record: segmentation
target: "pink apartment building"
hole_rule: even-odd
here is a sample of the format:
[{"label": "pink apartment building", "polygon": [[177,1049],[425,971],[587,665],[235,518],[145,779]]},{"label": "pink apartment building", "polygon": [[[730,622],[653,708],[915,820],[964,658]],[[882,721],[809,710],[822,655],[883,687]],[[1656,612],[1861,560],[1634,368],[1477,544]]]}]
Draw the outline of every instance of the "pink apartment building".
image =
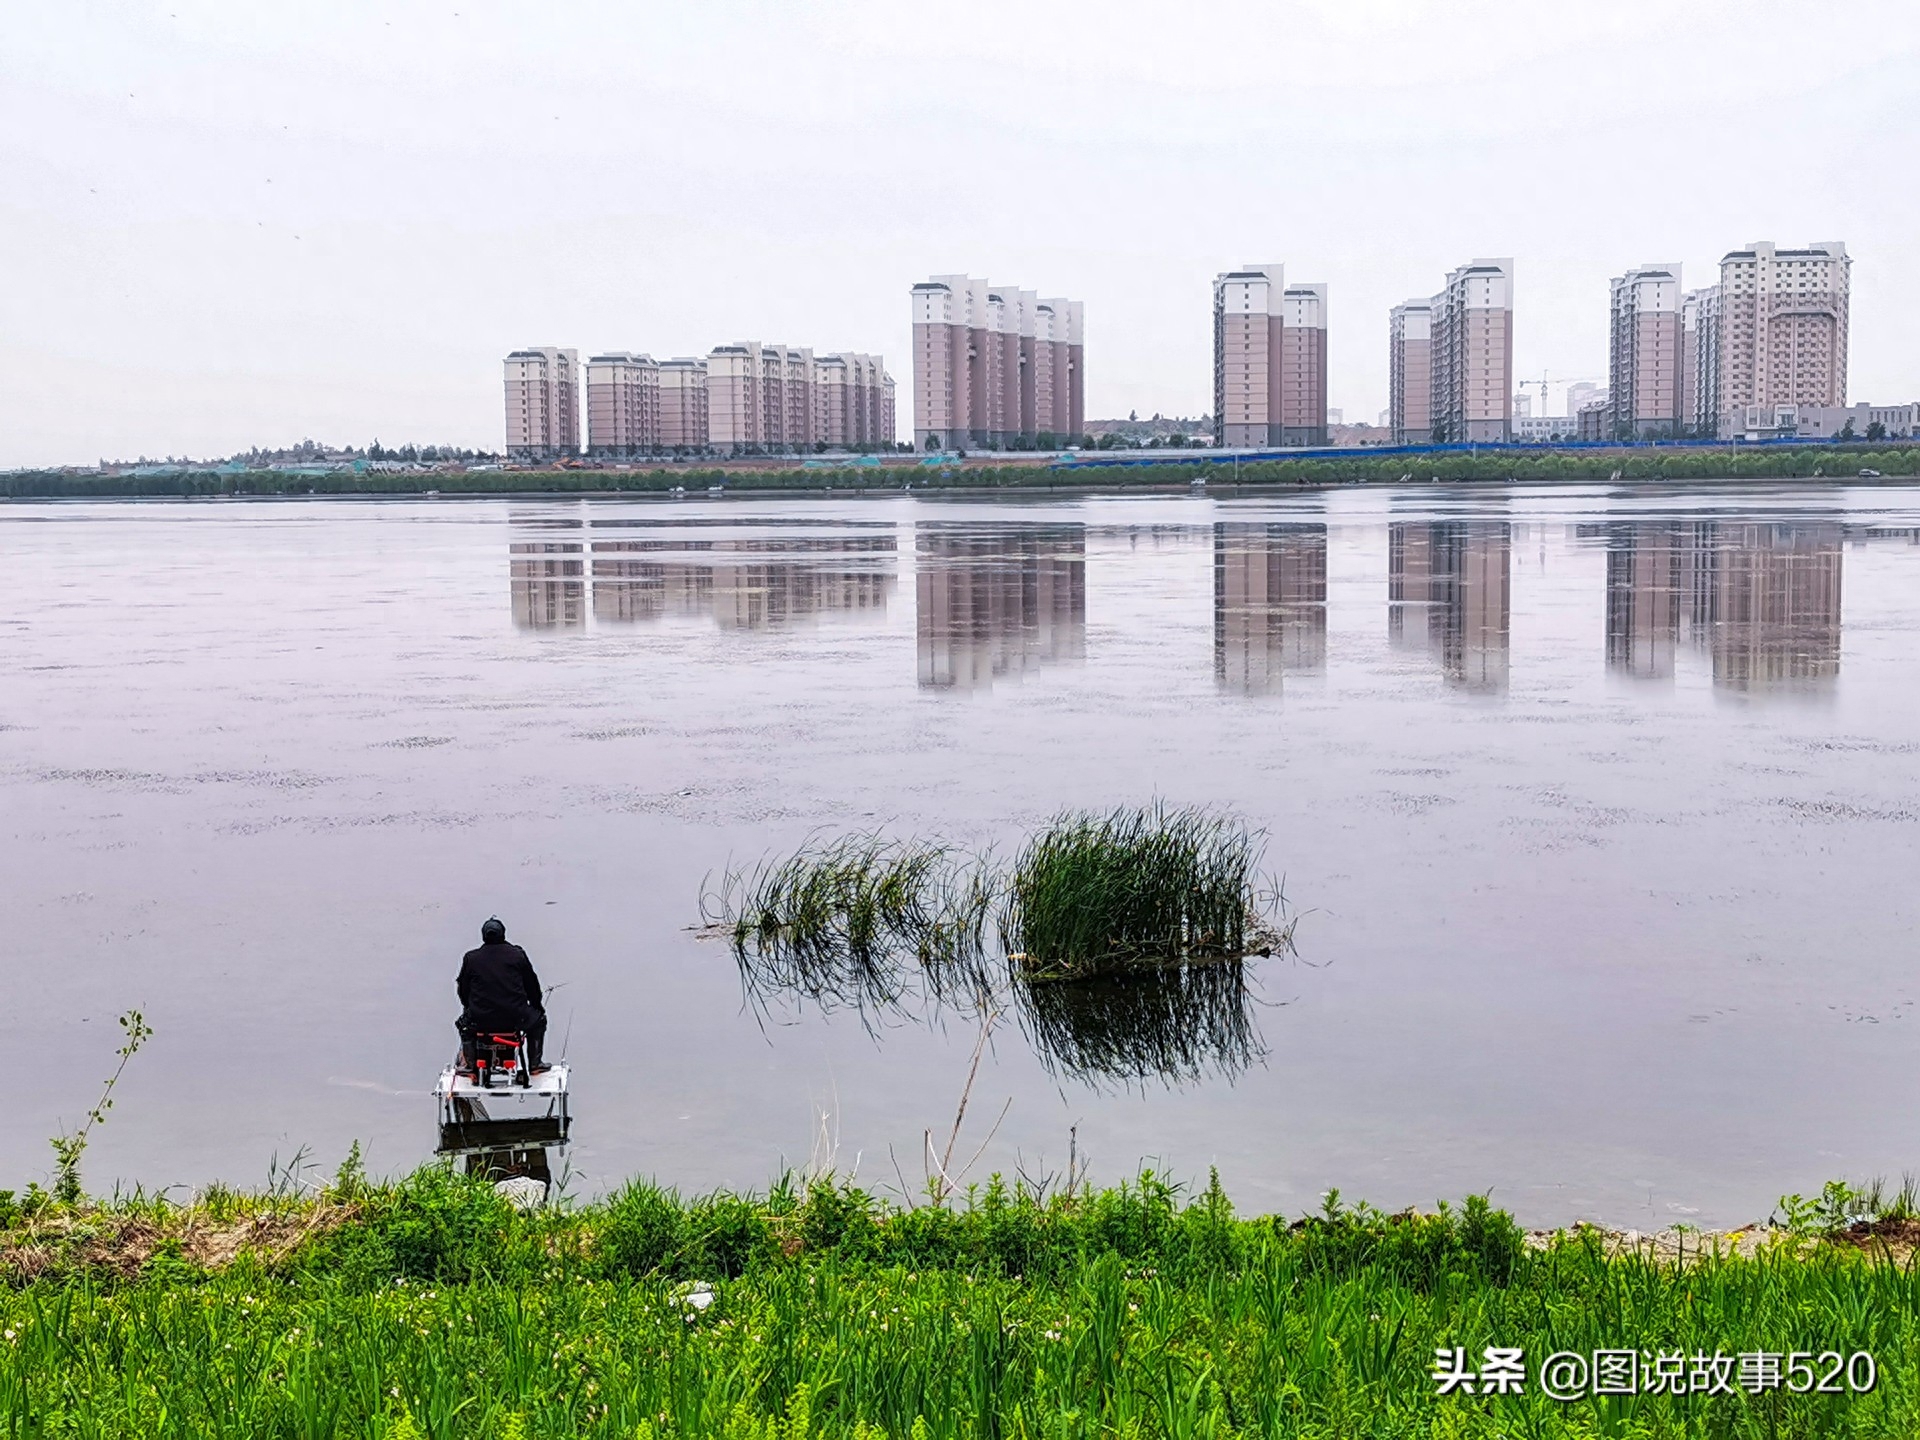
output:
[{"label": "pink apartment building", "polygon": [[1078,436],[1084,428],[1084,312],[1081,302],[1038,297],[1037,293],[961,275],[937,276],[913,287],[915,447],[924,450],[955,448],[1049,448]]},{"label": "pink apartment building", "polygon": [[1683,293],[1681,309],[1681,408],[1684,434],[1713,439],[1718,433],[1718,394],[1721,288],[1715,285]]},{"label": "pink apartment building", "polygon": [[709,425],[708,418],[707,363],[699,358],[678,357],[659,362],[659,440],[661,451],[670,453],[703,452],[708,448]]},{"label": "pink apartment building", "polygon": [[1432,436],[1435,443],[1504,443],[1512,438],[1513,354],[1512,259],[1477,259],[1449,273],[1445,288],[1431,300],[1431,404]]},{"label": "pink apartment building", "polygon": [[620,351],[590,357],[586,365],[588,450],[593,456],[618,458],[657,453],[661,449],[659,366],[649,356]]},{"label": "pink apartment building", "polygon": [[1251,447],[1324,445],[1327,440],[1327,286],[1323,284],[1285,285],[1283,265],[1250,264],[1214,277],[1214,438],[1218,445]]},{"label": "pink apartment building", "polygon": [[1290,285],[1283,293],[1280,443],[1286,446],[1326,446],[1328,439],[1328,407],[1327,288],[1325,284]]},{"label": "pink apartment building", "polygon": [[1610,439],[1673,438],[1686,429],[1686,355],[1684,315],[1685,304],[1679,264],[1654,264],[1638,267],[1610,281],[1610,364],[1609,369]]},{"label": "pink apartment building", "polygon": [[552,347],[532,347],[512,352],[505,360],[505,413],[506,453],[510,459],[540,461],[575,455],[580,451],[580,408],[577,351]]},{"label": "pink apartment building", "polygon": [[1283,407],[1281,377],[1283,369],[1284,297],[1283,266],[1277,264],[1250,264],[1214,278],[1214,437],[1217,445],[1236,447],[1264,447],[1281,443],[1279,418]]},{"label": "pink apartment building", "polygon": [[1770,242],[1758,242],[1722,257],[1721,268],[1716,420],[1720,436],[1795,433],[1798,425],[1797,406],[1844,406],[1847,387],[1851,261],[1843,242],[1820,242],[1803,249],[1779,249]]},{"label": "pink apartment building", "polygon": [[718,452],[740,454],[888,448],[893,445],[894,385],[879,355],[844,353],[816,357],[810,349],[744,341],[715,348],[707,358],[708,444]]},{"label": "pink apartment building", "polygon": [[1393,443],[1403,445],[1432,443],[1432,406],[1431,301],[1413,299],[1393,308],[1390,314],[1390,399],[1388,423]]}]

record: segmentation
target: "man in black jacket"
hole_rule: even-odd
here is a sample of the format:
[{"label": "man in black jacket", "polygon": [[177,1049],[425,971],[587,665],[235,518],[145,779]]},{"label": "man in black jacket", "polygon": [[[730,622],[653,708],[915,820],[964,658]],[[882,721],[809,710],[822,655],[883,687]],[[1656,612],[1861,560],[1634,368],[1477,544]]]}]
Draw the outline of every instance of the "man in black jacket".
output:
[{"label": "man in black jacket", "polygon": [[507,943],[504,923],[491,917],[481,927],[482,946],[465,953],[456,984],[463,1011],[456,1025],[463,1041],[463,1059],[472,1064],[472,1038],[476,1033],[525,1031],[527,1038],[529,1069],[536,1074],[546,1069],[542,1054],[546,1024],[542,987],[523,948]]}]

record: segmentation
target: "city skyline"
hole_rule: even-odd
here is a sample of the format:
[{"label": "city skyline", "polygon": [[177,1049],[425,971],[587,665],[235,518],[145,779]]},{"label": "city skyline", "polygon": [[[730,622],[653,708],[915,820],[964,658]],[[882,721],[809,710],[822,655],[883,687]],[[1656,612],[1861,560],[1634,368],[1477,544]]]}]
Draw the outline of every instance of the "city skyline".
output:
[{"label": "city skyline", "polygon": [[[1561,15],[1483,3],[1445,12],[1374,2],[1278,14],[1254,5],[1209,5],[1163,44],[1138,41],[1165,26],[1147,7],[1119,3],[1102,26],[992,3],[957,27],[942,13],[854,3],[831,12],[688,11],[661,28],[611,8],[567,25],[480,4],[437,16],[187,2],[153,14],[46,7],[23,20],[0,63],[11,167],[8,324],[0,329],[0,465],[87,463],[104,456],[225,454],[305,435],[497,447],[499,357],[523,343],[647,344],[655,356],[703,354],[717,336],[821,337],[895,357],[911,344],[899,288],[931,272],[1047,277],[1099,317],[1087,417],[1209,409],[1208,279],[1238,256],[1284,255],[1290,271],[1328,283],[1339,303],[1329,340],[1329,405],[1369,417],[1387,406],[1378,325],[1366,323],[1472,254],[1516,255],[1525,285],[1513,367],[1521,380],[1580,379],[1605,373],[1608,280],[1647,258],[1674,257],[1696,276],[1744,238],[1845,236],[1855,256],[1849,396],[1913,399],[1920,316],[1899,302],[1901,276],[1920,264],[1920,197],[1834,160],[1877,153],[1903,126],[1919,39],[1906,6],[1866,0],[1837,7],[1837,33],[1872,37],[1795,76],[1793,105],[1750,108],[1752,76],[1773,70],[1775,30],[1716,0],[1677,13],[1642,2]],[[1540,186],[1557,157],[1631,150],[1718,155],[1737,126],[1743,152],[1764,153],[1790,186],[1655,185],[1624,208],[1580,185]],[[1221,33],[1286,52],[1310,84],[1278,88],[1220,69],[1198,37]],[[987,78],[927,99],[924,58],[939,48]],[[843,112],[776,96],[854,95],[869,143],[845,146]],[[986,205],[955,176],[1055,176]],[[662,122],[633,131],[599,124],[638,94]],[[719,64],[737,81],[737,103],[715,108],[702,88]],[[533,173],[556,202],[526,203],[505,181]],[[1269,177],[1254,162],[1277,143],[1291,159]],[[1454,103],[1433,105],[1436,66]],[[1028,35],[1010,56],[992,33]]]}]

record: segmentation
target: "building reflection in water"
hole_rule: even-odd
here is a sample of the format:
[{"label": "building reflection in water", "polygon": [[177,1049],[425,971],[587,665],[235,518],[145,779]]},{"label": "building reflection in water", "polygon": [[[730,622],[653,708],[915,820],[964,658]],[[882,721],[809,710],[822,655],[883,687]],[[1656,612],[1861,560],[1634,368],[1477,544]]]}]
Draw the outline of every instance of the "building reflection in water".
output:
[{"label": "building reflection in water", "polygon": [[1639,679],[1672,679],[1676,651],[1685,644],[1708,653],[1714,685],[1739,692],[1828,688],[1837,677],[1840,662],[1843,532],[1839,523],[1656,520],[1584,527],[1580,533],[1604,539],[1607,546],[1606,650],[1609,669]]},{"label": "building reflection in water", "polygon": [[510,542],[510,586],[514,621],[519,627],[537,629],[578,629],[586,624],[586,609],[583,550],[582,542],[538,539]]},{"label": "building reflection in water", "polygon": [[1085,659],[1085,528],[1079,524],[921,523],[916,530],[916,624],[919,685],[932,688],[969,689],[990,687],[995,678],[1019,674],[1040,665]]},{"label": "building reflection in water", "polygon": [[548,533],[510,541],[513,618],[523,628],[584,629],[589,612],[587,590],[591,579],[591,617],[596,624],[628,624],[670,617],[711,616],[721,628],[769,629],[828,612],[873,611],[883,613],[894,585],[897,544],[891,523],[826,530],[818,522],[750,521],[636,521],[616,518],[589,523],[575,518],[521,521],[518,528],[574,532],[570,538],[548,538]]},{"label": "building reflection in water", "polygon": [[776,627],[829,612],[884,611],[894,584],[895,537],[890,529],[883,533],[730,536],[716,539],[652,538],[593,539],[594,618],[602,622],[631,623],[672,615],[710,613],[721,628],[756,629]]},{"label": "building reflection in water", "polygon": [[1449,681],[1473,692],[1504,693],[1509,683],[1511,532],[1506,521],[1400,521],[1389,526],[1389,638],[1396,647],[1424,650],[1436,658]]},{"label": "building reflection in water", "polygon": [[1220,522],[1214,526],[1214,660],[1216,679],[1221,687],[1251,696],[1279,692],[1285,672],[1306,673],[1325,669],[1327,613],[1327,527],[1321,524]]}]

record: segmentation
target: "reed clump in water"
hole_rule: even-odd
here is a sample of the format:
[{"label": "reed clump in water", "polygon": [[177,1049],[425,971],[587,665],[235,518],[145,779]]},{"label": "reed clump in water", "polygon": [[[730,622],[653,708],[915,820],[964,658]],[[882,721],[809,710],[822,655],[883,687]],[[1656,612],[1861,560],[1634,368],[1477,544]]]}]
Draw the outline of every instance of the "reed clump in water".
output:
[{"label": "reed clump in water", "polygon": [[1291,936],[1270,920],[1279,892],[1264,887],[1259,871],[1263,837],[1235,818],[1201,807],[1171,807],[1157,803],[1102,812],[1067,812],[1055,817],[1016,857],[1006,885],[1000,928],[1012,961],[1026,978],[1071,980],[1118,975],[1138,968],[1218,960],[1285,949]]},{"label": "reed clump in water", "polygon": [[1237,819],[1205,808],[1157,805],[1060,814],[1033,836],[1009,866],[940,842],[890,839],[876,833],[811,839],[789,856],[726,875],[702,910],[725,926],[750,997],[779,996],[873,1015],[945,1008],[985,1016],[1012,1005],[1049,1067],[1080,1078],[1195,1080],[1208,1071],[1237,1075],[1262,1054],[1241,957],[1290,950],[1291,927],[1276,924],[1282,897],[1260,873],[1261,835]]},{"label": "reed clump in water", "polygon": [[986,988],[985,933],[995,891],[988,866],[942,843],[887,838],[872,832],[835,838],[810,840],[788,857],[724,875],[718,893],[703,899],[703,911],[728,929],[735,956],[751,989],[794,995],[827,1006],[843,1005],[864,1010],[899,1006],[915,997],[951,1002]]}]

